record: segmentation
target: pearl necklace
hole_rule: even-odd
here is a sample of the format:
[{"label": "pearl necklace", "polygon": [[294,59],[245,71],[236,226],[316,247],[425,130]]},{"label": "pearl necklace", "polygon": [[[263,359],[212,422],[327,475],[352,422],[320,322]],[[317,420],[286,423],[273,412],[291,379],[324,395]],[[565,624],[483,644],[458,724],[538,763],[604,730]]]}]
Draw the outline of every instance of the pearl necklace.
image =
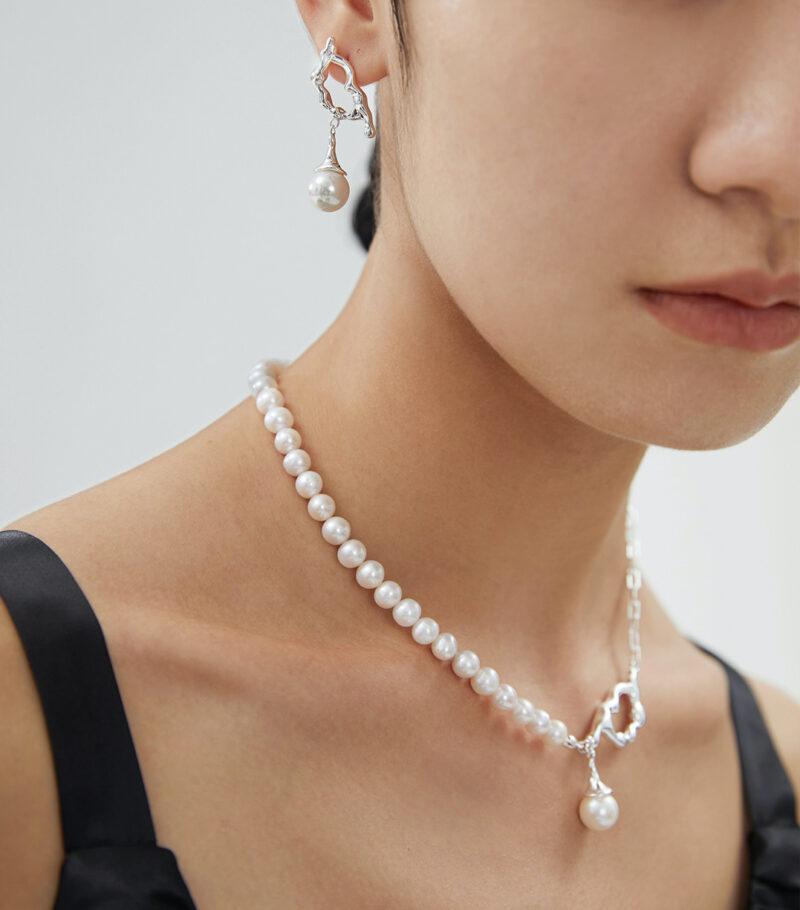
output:
[{"label": "pearl necklace", "polygon": [[[627,507],[625,530],[626,543],[629,634],[629,679],[616,684],[594,713],[590,732],[582,741],[569,733],[565,724],[517,693],[511,685],[501,682],[495,668],[481,665],[477,654],[470,650],[460,650],[454,634],[441,631],[435,619],[421,616],[421,606],[414,598],[402,596],[402,589],[396,581],[384,580],[384,566],[375,559],[366,559],[366,547],[361,541],[350,536],[351,527],[346,518],[335,514],[335,503],[331,496],[322,492],[322,477],[311,466],[310,455],[301,447],[301,436],[294,426],[294,415],[284,404],[284,397],[278,387],[277,375],[289,360],[269,359],[258,361],[248,373],[248,386],[266,427],[274,436],[274,446],[283,456],[283,465],[288,474],[295,477],[295,491],[306,500],[308,515],[320,523],[323,540],[337,547],[338,562],[344,567],[355,570],[355,579],[361,587],[374,590],[374,601],[381,608],[391,610],[397,625],[410,628],[413,641],[428,646],[437,659],[448,662],[457,677],[469,679],[472,690],[479,695],[491,696],[497,709],[510,713],[517,724],[553,742],[586,755],[589,763],[589,781],[578,807],[578,815],[587,828],[598,831],[609,829],[618,820],[619,808],[611,789],[600,779],[595,762],[597,748],[603,733],[620,748],[634,740],[646,717],[639,691],[638,679],[641,657],[639,632],[641,575],[637,512],[630,502]],[[618,712],[622,695],[629,698],[631,718],[626,730],[615,730],[612,715]]]}]

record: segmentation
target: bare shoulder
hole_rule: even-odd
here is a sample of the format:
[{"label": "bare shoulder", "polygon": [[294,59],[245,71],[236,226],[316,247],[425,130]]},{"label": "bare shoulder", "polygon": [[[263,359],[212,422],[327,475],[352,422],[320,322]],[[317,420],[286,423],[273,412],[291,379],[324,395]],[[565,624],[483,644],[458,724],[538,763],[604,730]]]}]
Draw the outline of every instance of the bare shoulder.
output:
[{"label": "bare shoulder", "polygon": [[800,825],[800,702],[781,688],[758,678],[747,676],[746,680],[750,686],[759,705],[773,739],[777,751],[787,771],[794,789],[796,798],[797,820]]},{"label": "bare shoulder", "polygon": [[[64,853],[55,769],[45,718],[35,681],[17,630],[4,601],[0,597],[0,712],[4,733],[0,740],[0,906],[31,910],[51,908],[55,901]],[[112,514],[122,487],[114,479],[38,509],[7,524],[0,531],[17,530],[32,534],[51,547],[76,572],[80,584],[90,583],[93,575],[91,560],[109,540],[109,523],[97,524],[103,513]]]},{"label": "bare shoulder", "polygon": [[[230,412],[200,434],[123,473],[8,522],[0,531],[20,530],[38,537],[62,559],[98,614],[117,671],[130,674],[131,658],[146,632],[134,640],[127,633],[132,629],[154,629],[158,618],[179,613],[211,579],[225,575],[221,570],[236,541],[231,529],[238,506],[237,462],[249,453],[246,439],[241,446],[223,446],[226,440],[236,441],[237,426]],[[24,910],[46,910],[53,906],[64,854],[55,770],[45,718],[31,669],[9,611],[0,598],[0,718],[4,732],[0,739],[0,906]],[[218,449],[232,450],[236,456],[219,457]],[[152,640],[166,638],[147,631]],[[140,621],[146,616],[155,619],[151,624]]]},{"label": "bare shoulder", "polygon": [[124,472],[18,518],[0,530],[17,529],[37,536],[63,559],[92,604],[113,604],[156,597],[162,600],[186,595],[197,581],[200,566],[208,564],[212,571],[220,567],[209,559],[209,550],[231,541],[245,489],[240,479],[251,451],[242,402],[198,433]]}]

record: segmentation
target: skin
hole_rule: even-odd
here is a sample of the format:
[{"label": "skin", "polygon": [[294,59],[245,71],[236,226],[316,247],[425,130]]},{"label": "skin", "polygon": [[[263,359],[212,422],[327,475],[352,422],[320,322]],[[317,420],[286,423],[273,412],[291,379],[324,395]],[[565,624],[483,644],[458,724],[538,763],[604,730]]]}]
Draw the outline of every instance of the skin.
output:
[{"label": "skin", "polygon": [[[619,618],[624,499],[649,444],[686,449],[714,449],[747,439],[770,420],[800,384],[800,343],[767,353],[702,343],[668,330],[642,306],[632,289],[745,267],[760,267],[782,275],[800,265],[800,111],[797,103],[799,18],[794,0],[773,3],[583,2],[409,2],[413,55],[410,91],[397,91],[399,65],[388,6],[302,1],[298,4],[317,48],[333,33],[363,85],[380,79],[379,126],[384,154],[381,223],[360,280],[336,322],[288,369],[283,387],[309,427],[319,460],[350,504],[360,488],[359,527],[376,552],[390,554],[395,575],[410,579],[426,567],[424,592],[443,621],[493,642],[508,667],[523,675],[532,658],[548,690],[576,672],[583,696],[613,669],[609,638],[625,645]],[[411,431],[425,445],[403,443]],[[398,484],[403,496],[383,495]],[[432,553],[431,540],[448,541]]]},{"label": "skin", "polygon": [[[402,89],[388,0],[297,0],[317,49],[332,34],[363,86],[379,80],[383,176],[380,226],[356,286],[337,318],[283,373],[279,382],[313,463],[369,551],[438,622],[519,690],[582,736],[595,703],[627,670],[623,527],[627,492],[649,445],[712,450],[749,438],[768,422],[800,384],[800,343],[767,354],[702,343],[672,333],[642,308],[631,289],[751,266],[780,274],[800,268],[799,17],[795,0],[764,2],[407,0],[415,58],[408,90]],[[119,679],[161,841],[174,849],[200,907],[451,906],[453,894],[503,907],[548,907],[587,895],[619,907],[675,908],[737,908],[742,900],[744,818],[735,744],[722,669],[683,638],[646,584],[643,591],[641,684],[649,721],[632,748],[600,747],[599,772],[617,788],[623,815],[613,832],[595,836],[575,821],[575,806],[586,781],[585,760],[521,736],[402,636],[389,615],[374,612],[303,513],[250,398],[196,435],[142,466],[8,525],[40,535],[66,560],[100,618]],[[36,696],[9,622],[0,610],[1,712],[17,735],[0,755],[0,797],[8,818],[29,818],[25,832],[0,829],[0,903],[21,908],[51,907],[59,866],[57,798]],[[800,706],[779,690],[758,683],[758,693],[795,786],[800,789]]]}]

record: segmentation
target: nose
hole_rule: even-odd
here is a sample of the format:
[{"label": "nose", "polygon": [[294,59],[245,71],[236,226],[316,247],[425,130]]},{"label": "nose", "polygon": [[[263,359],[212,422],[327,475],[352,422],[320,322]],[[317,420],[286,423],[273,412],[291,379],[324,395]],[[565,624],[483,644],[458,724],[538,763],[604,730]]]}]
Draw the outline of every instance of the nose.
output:
[{"label": "nose", "polygon": [[689,160],[689,173],[694,184],[703,192],[727,198],[756,193],[760,201],[775,218],[800,222],[800,51],[800,10],[794,0],[771,4],[753,4],[760,9],[754,16],[758,27],[748,29],[741,42],[731,47],[726,63],[731,73],[713,99],[713,108],[704,110],[705,122],[694,141]]}]

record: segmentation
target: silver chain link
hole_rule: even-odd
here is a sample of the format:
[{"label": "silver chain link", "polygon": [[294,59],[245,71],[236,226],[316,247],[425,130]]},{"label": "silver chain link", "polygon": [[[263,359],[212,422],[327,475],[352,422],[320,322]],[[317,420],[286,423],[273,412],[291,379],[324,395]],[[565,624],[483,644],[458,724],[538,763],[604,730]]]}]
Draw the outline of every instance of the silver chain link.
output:
[{"label": "silver chain link", "polygon": [[[629,663],[629,677],[633,680],[638,674],[641,663],[640,621],[641,615],[641,602],[638,595],[642,585],[642,577],[640,560],[641,548],[638,532],[638,513],[634,506],[629,503],[627,507],[625,528],[626,546],[626,554],[629,564],[626,570],[625,585],[628,592],[627,616],[629,621],[628,628],[628,639],[630,656]],[[591,765],[598,743],[591,733],[580,741],[572,734],[568,734],[567,738],[562,744],[565,748],[574,749],[589,756]]]}]

